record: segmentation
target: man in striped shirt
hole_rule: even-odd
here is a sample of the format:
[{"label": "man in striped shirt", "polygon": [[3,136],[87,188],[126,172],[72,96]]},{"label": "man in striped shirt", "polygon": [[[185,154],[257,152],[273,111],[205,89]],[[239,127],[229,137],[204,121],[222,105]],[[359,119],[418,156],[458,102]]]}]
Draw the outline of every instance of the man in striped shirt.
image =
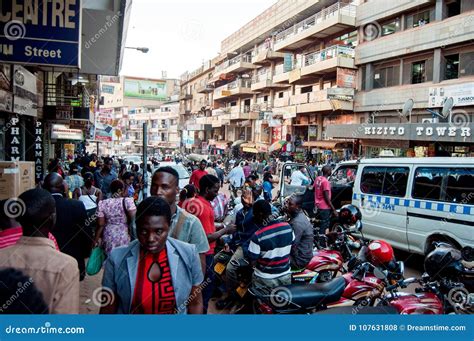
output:
[{"label": "man in striped shirt", "polygon": [[291,284],[290,259],[291,248],[294,240],[294,234],[292,228],[288,223],[275,220],[272,216],[271,204],[264,200],[260,200],[255,202],[253,207],[254,221],[259,228],[252,237],[249,247],[249,256],[254,267],[254,272],[252,280],[252,286],[255,291],[259,291],[265,294],[269,294],[272,289],[279,286]]}]

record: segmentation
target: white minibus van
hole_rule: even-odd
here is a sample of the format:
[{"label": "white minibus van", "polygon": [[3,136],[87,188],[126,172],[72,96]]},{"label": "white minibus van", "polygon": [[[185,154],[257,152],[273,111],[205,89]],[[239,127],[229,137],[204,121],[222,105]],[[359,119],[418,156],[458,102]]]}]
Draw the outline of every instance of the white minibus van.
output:
[{"label": "white minibus van", "polygon": [[352,203],[361,209],[364,223],[363,235],[369,239],[384,239],[396,248],[419,254],[425,254],[431,250],[433,241],[445,241],[456,247],[474,246],[474,158],[429,157],[431,158],[396,158],[364,159],[360,160],[354,185]]}]

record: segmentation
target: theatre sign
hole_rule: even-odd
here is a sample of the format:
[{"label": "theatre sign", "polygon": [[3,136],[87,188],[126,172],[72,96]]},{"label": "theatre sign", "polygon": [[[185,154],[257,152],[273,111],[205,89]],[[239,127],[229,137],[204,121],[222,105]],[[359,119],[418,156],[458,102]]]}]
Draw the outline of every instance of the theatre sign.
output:
[{"label": "theatre sign", "polygon": [[468,123],[461,125],[447,124],[449,123],[411,124],[380,124],[330,125],[326,127],[326,133],[329,138],[375,139],[386,139],[401,140],[424,141],[465,142],[473,142],[474,124]]}]

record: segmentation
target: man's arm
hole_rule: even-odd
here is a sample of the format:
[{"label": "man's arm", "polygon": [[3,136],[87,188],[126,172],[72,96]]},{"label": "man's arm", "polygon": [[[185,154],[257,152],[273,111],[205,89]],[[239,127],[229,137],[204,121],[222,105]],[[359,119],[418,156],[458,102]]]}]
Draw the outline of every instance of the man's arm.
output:
[{"label": "man's arm", "polygon": [[331,201],[329,193],[331,192],[328,190],[324,190],[324,192],[323,193],[326,204],[331,207],[332,210],[335,214],[336,210]]},{"label": "man's arm", "polygon": [[193,286],[190,294],[188,306],[188,314],[203,314],[203,303],[202,290],[201,286]]},{"label": "man's arm", "polygon": [[111,302],[107,305],[101,306],[100,310],[100,314],[116,314],[118,310],[118,302],[119,298],[116,293],[115,272],[114,264],[110,256],[105,262],[104,269],[104,273],[102,281],[102,285],[103,289],[101,295],[104,297],[109,296],[111,291],[113,294],[113,300],[106,299],[105,302]]},{"label": "man's arm", "polygon": [[[202,296],[203,286],[206,285],[203,281],[205,276],[199,269],[199,265],[200,261],[196,251],[196,247],[193,244],[193,250],[190,261],[190,267],[192,275],[192,287],[190,295],[187,301],[187,310],[189,314],[203,314],[203,300]],[[177,309],[181,309],[184,307],[180,307]]]}]

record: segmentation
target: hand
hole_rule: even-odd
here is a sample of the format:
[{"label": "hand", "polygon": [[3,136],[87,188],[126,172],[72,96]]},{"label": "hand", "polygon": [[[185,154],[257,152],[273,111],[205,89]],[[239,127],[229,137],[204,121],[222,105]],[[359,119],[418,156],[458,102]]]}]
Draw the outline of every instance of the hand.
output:
[{"label": "hand", "polygon": [[227,233],[228,234],[232,234],[236,232],[236,225],[234,224],[232,224],[230,225],[225,228]]},{"label": "hand", "polygon": [[336,217],[338,217],[338,213],[337,210],[334,209],[333,211],[333,215]]},{"label": "hand", "polygon": [[231,250],[229,245],[227,244],[225,244],[224,249],[223,247],[224,252],[230,252]]}]

